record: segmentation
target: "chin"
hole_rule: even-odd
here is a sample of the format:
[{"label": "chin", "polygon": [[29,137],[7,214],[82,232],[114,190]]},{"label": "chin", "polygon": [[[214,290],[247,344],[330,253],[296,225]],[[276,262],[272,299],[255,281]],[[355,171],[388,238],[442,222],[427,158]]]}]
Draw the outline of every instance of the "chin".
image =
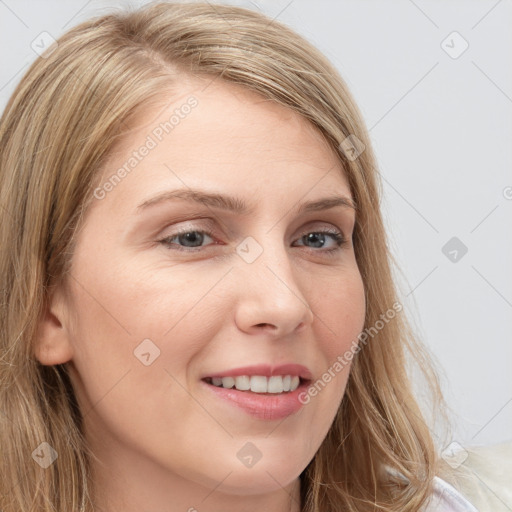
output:
[{"label": "chin", "polygon": [[269,465],[264,467],[247,469],[238,469],[229,475],[223,482],[219,489],[224,493],[234,495],[255,495],[269,493],[281,490],[289,485],[298,478],[302,470],[290,467],[282,468]]}]

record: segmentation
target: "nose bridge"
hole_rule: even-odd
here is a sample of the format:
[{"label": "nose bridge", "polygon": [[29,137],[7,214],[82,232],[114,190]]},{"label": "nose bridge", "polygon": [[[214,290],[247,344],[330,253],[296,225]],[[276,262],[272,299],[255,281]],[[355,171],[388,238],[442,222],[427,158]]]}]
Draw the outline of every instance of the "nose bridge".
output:
[{"label": "nose bridge", "polygon": [[[281,284],[279,288],[288,289],[283,283],[287,283],[289,287],[298,288],[295,279],[289,252],[278,229],[273,229],[268,232],[264,232],[258,235],[257,239],[250,236],[240,245],[239,253],[246,264],[244,271],[247,279],[253,281],[252,285],[257,285],[264,289],[275,288],[277,284]],[[248,251],[244,253],[242,247]]]},{"label": "nose bridge", "polygon": [[237,313],[237,317],[240,327],[250,328],[257,325],[268,324],[278,328],[279,332],[292,331],[299,326],[312,321],[313,314],[297,280],[289,250],[284,242],[278,228],[257,236],[258,240],[249,236],[242,242],[237,250],[242,260],[239,275],[241,280],[239,296],[240,306]]}]

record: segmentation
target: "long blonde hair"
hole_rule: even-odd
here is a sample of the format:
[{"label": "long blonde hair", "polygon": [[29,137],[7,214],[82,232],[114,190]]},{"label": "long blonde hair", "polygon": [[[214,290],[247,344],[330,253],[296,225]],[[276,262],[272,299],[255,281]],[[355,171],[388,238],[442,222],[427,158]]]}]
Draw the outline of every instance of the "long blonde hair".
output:
[{"label": "long blonde hair", "polygon": [[[0,370],[0,440],[2,448],[0,467],[0,510],[7,512],[94,510],[90,494],[90,456],[83,434],[81,417],[65,365],[43,366],[34,358],[33,343],[53,285],[66,280],[76,236],[93,195],[91,190],[97,173],[115,143],[124,135],[129,120],[189,72],[240,84],[299,113],[319,129],[339,157],[357,205],[354,250],[365,288],[367,306],[364,330],[376,331],[354,356],[346,393],[332,426],[316,455],[301,475],[302,512],[353,511],[416,511],[429,495],[433,476],[439,472],[434,441],[411,390],[407,369],[408,351],[423,369],[435,397],[440,398],[439,386],[427,354],[410,328],[403,311],[378,330],[374,327],[398,300],[380,207],[381,184],[365,123],[343,79],[320,52],[289,28],[260,14],[243,8],[203,3],[155,3],[134,11],[113,13],[85,21],[60,37],[56,46],[34,62],[10,98],[0,122],[0,202],[4,217],[0,227],[0,273],[3,296],[0,320],[1,365]],[[45,441],[59,454],[56,462],[43,470],[30,456]],[[356,159],[345,148],[349,136],[355,136],[366,148]]]}]

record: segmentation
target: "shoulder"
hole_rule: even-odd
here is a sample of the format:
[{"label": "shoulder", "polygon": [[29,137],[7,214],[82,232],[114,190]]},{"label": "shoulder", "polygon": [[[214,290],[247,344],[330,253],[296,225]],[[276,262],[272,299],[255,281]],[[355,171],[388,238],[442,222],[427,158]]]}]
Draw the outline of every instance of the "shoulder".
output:
[{"label": "shoulder", "polygon": [[[432,483],[432,491],[426,502],[418,512],[483,512],[476,508],[472,503],[447,481],[438,476],[434,476]],[[408,481],[404,475],[393,469],[387,467],[386,471],[395,477],[406,482]]]},{"label": "shoulder", "polygon": [[421,512],[479,512],[470,502],[451,485],[447,482],[439,477],[435,477],[433,483],[433,491],[432,496],[426,506],[422,508]]},{"label": "shoulder", "polygon": [[444,472],[442,477],[459,491],[480,511],[505,512],[512,512],[512,440],[497,444],[482,446],[472,446],[460,447],[463,457],[456,466],[450,464],[453,469]]}]

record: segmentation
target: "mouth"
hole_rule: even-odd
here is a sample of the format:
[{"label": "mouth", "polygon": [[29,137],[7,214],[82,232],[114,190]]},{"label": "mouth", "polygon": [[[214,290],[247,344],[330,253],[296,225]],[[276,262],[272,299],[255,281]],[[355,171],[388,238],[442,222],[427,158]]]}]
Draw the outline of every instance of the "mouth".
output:
[{"label": "mouth", "polygon": [[226,403],[245,414],[261,420],[280,420],[297,412],[305,405],[300,399],[301,394],[305,393],[312,380],[312,375],[307,368],[300,365],[291,364],[272,368],[267,365],[262,365],[229,370],[202,378],[201,381],[212,399],[221,406]]}]

